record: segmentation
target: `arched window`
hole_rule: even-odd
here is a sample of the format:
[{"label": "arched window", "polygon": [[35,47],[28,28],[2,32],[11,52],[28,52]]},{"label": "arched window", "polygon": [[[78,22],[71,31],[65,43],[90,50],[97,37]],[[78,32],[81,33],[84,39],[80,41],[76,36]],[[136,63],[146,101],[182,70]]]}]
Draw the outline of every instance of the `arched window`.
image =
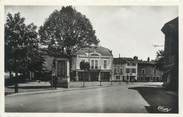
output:
[{"label": "arched window", "polygon": [[107,60],[104,60],[104,69],[107,68]]},{"label": "arched window", "polygon": [[95,60],[95,69],[98,69],[98,60]]},{"label": "arched window", "polygon": [[91,60],[91,69],[94,69],[94,60]]}]

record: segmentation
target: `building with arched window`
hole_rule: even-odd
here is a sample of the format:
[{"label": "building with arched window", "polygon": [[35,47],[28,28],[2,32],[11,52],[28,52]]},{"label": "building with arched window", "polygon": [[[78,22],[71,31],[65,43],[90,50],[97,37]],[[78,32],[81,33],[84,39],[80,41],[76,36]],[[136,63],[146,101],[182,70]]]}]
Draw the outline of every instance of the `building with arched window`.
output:
[{"label": "building with arched window", "polygon": [[[76,81],[82,81],[84,77],[85,82],[86,81],[110,81],[112,69],[112,62],[113,58],[112,51],[106,48],[99,46],[92,46],[88,47],[82,48],[76,52],[75,56],[73,56],[72,61],[72,65],[71,69],[72,73],[71,80]],[[89,62],[90,66],[90,67],[89,71],[85,71],[80,69],[80,62],[82,61]]]}]

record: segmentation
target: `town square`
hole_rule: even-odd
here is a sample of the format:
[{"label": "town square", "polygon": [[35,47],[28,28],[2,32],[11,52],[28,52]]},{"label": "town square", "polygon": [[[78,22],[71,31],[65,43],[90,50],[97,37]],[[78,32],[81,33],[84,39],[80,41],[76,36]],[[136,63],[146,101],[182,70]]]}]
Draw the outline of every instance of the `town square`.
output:
[{"label": "town square", "polygon": [[72,113],[179,113],[178,88],[179,84],[178,71],[178,44],[178,23],[179,19],[178,14],[178,7],[174,6],[5,6],[4,22],[4,34],[5,62],[4,78],[5,112],[9,113],[16,112],[49,112]]}]

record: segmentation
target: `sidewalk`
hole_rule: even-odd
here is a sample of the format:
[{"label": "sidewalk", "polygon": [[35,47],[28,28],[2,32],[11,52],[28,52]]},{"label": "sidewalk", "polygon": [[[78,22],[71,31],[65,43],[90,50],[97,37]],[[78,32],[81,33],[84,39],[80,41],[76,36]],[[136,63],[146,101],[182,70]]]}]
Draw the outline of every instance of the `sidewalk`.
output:
[{"label": "sidewalk", "polygon": [[27,83],[20,83],[19,86],[19,93],[14,93],[14,86],[5,87],[5,95],[8,96],[20,95],[27,94],[33,94],[48,93],[52,93],[62,91],[60,92],[64,91],[81,90],[89,89],[94,88],[99,88],[115,86],[125,86],[129,87],[146,86],[161,86],[161,83],[155,82],[149,82],[145,83],[137,82],[133,83],[119,82],[112,82],[112,85],[111,82],[101,82],[101,86],[100,87],[100,82],[85,82],[85,86],[83,88],[83,82],[70,82],[70,88],[63,88],[59,87],[56,89],[55,89],[51,87],[49,82],[29,82]]},{"label": "sidewalk", "polygon": [[[39,82],[41,83],[37,82],[29,82],[25,83],[19,83],[18,85],[18,89],[19,93],[32,92],[38,91],[51,90],[52,88],[50,86],[49,82]],[[15,94],[14,93],[14,85],[6,87],[5,88],[5,95]]]},{"label": "sidewalk", "polygon": [[[112,83],[112,86],[110,82],[102,82],[100,86],[100,82],[85,82],[85,84],[84,88],[82,82],[71,82],[70,84],[70,88],[65,88],[57,87],[57,89],[50,87],[48,83],[41,83],[37,86],[30,86],[31,83],[25,84],[20,84],[19,89],[19,93],[14,93],[14,87],[8,88],[6,86],[6,92],[4,93],[7,93],[6,96],[10,96],[23,95],[36,94],[45,93],[49,93],[62,92],[67,91],[80,90],[84,90],[96,88],[101,88],[113,86],[117,86],[120,84],[118,83]],[[41,86],[40,85],[40,84],[45,84]],[[35,83],[34,83],[32,84],[37,84]],[[36,88],[39,87],[41,88]],[[45,87],[47,88],[42,88]],[[10,91],[11,89],[11,93]]]}]

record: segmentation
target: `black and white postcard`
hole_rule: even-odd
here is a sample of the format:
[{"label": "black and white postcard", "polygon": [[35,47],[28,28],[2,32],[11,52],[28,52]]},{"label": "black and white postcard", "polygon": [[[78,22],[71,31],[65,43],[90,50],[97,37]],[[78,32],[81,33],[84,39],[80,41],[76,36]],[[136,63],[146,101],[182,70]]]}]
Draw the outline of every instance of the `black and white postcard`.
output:
[{"label": "black and white postcard", "polygon": [[157,2],[147,1],[137,1],[137,3],[116,1],[109,3],[93,1],[84,2],[71,1],[71,3],[58,1],[34,1],[30,2],[21,1],[13,2],[6,0],[2,2],[3,13],[2,18],[2,47],[4,60],[2,56],[2,81],[1,85],[3,102],[2,109],[2,116],[8,117],[31,116],[129,116],[145,116],[142,114],[153,116],[181,116],[181,95],[181,81],[180,66],[181,51],[180,24],[181,20],[180,11],[181,7],[178,1],[171,2],[155,1]]}]

